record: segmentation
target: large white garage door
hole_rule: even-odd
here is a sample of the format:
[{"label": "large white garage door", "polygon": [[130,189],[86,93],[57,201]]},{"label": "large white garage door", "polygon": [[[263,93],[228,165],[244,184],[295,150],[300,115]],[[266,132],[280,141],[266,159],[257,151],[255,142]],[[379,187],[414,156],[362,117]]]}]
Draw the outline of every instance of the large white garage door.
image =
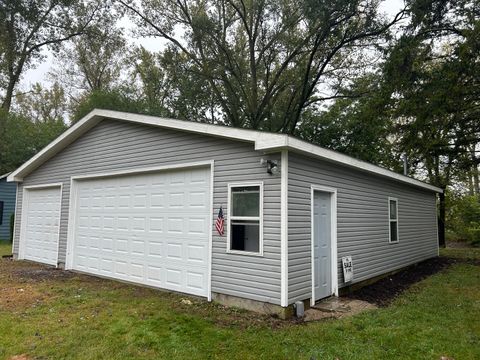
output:
[{"label": "large white garage door", "polygon": [[72,262],[73,269],[99,275],[207,297],[209,249],[210,189],[210,168],[195,168],[190,169],[77,181],[74,240]]},{"label": "large white garage door", "polygon": [[22,230],[20,258],[48,264],[53,265],[57,265],[58,244],[60,215],[61,191],[61,187],[52,187],[54,188],[36,189],[25,189],[24,220],[22,226]]}]

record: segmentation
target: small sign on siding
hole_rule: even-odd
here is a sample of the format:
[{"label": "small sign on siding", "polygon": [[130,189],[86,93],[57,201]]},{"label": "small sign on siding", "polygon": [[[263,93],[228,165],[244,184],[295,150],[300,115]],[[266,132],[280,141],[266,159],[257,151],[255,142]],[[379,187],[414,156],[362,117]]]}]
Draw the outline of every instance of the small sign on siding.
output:
[{"label": "small sign on siding", "polygon": [[350,256],[344,256],[346,257],[342,257],[342,265],[344,278],[344,282],[347,283],[352,281],[353,279],[353,266],[352,257]]}]

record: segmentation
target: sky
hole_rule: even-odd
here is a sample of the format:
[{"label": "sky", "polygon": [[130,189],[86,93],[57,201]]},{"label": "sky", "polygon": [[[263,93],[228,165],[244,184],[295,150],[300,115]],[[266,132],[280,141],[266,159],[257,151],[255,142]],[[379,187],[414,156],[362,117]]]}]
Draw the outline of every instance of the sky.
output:
[{"label": "sky", "polygon": [[[44,84],[48,84],[48,73],[55,65],[55,57],[50,51],[44,51],[45,59],[34,68],[28,70],[23,77],[20,83],[19,89],[28,89],[33,84],[37,82]],[[150,51],[157,51],[163,48],[164,42],[162,39],[150,37],[151,38],[135,38],[131,35],[127,37],[132,44],[141,45]],[[403,0],[386,0],[381,3],[380,7],[381,11],[385,13],[389,16],[392,16],[398,12],[403,6]],[[125,18],[121,21],[120,25],[126,29],[128,34],[128,29],[134,28],[132,22]]]}]

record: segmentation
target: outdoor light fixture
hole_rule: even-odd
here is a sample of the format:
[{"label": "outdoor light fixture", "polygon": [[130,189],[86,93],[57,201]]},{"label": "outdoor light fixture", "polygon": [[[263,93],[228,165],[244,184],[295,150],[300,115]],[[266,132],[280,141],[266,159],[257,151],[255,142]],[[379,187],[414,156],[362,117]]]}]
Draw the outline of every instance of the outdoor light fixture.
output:
[{"label": "outdoor light fixture", "polygon": [[271,175],[275,175],[279,173],[279,169],[278,162],[277,160],[269,160],[261,159],[260,162],[263,165],[267,164],[266,165],[267,169],[267,173]]}]

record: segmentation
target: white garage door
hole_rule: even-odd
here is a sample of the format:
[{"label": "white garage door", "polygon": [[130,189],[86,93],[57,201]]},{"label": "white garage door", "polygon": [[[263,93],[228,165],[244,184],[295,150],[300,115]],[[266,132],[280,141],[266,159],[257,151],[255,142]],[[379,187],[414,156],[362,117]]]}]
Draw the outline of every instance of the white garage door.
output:
[{"label": "white garage door", "polygon": [[60,215],[61,191],[60,187],[52,187],[54,188],[36,189],[25,189],[24,217],[22,223],[22,233],[20,258],[48,264],[53,265],[57,265],[58,244]]},{"label": "white garage door", "polygon": [[91,180],[83,180],[76,182],[76,208],[72,266],[76,270],[109,277],[207,297],[209,251],[210,187],[210,170],[206,168],[191,169],[113,177]]}]

